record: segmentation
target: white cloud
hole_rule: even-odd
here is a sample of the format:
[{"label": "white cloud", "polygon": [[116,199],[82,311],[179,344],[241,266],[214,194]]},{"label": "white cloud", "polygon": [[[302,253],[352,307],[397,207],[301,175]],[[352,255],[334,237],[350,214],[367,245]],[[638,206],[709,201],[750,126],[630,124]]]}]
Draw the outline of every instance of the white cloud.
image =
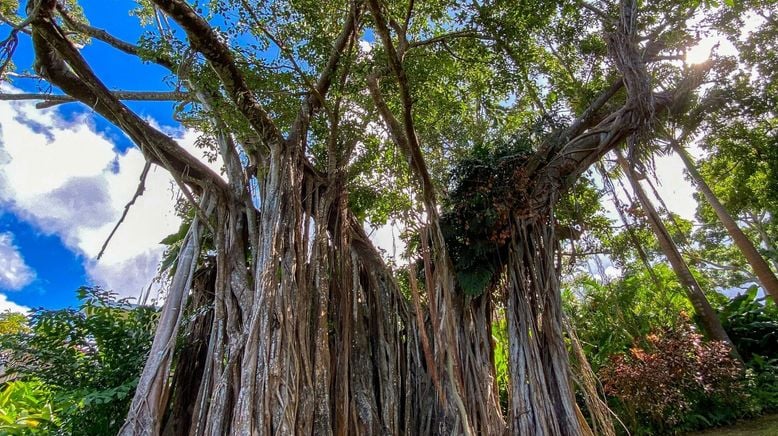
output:
[{"label": "white cloud", "polygon": [[[13,234],[7,232],[5,233],[0,233],[0,289],[17,290],[22,288],[34,280],[36,274],[25,262],[18,249],[13,242]],[[1,299],[6,296],[0,294],[0,310],[2,307],[2,303]]]},{"label": "white cloud", "polygon": [[[177,230],[180,222],[173,209],[177,194],[169,173],[153,166],[146,180],[146,190],[131,209],[99,262],[95,258],[125,206],[136,191],[145,160],[136,147],[122,153],[115,148],[111,140],[95,129],[92,115],[83,114],[68,122],[57,109],[37,110],[31,102],[2,103],[0,108],[0,208],[9,210],[44,233],[58,235],[71,250],[85,257],[85,270],[93,282],[127,296],[137,296],[153,278],[164,249],[159,243],[161,239]],[[193,147],[197,134],[191,131],[169,130],[169,134],[196,156],[203,154]]]},{"label": "white cloud", "polygon": [[6,295],[0,293],[0,314],[8,311],[22,313],[28,313],[31,309],[28,307],[17,304],[9,300]]}]

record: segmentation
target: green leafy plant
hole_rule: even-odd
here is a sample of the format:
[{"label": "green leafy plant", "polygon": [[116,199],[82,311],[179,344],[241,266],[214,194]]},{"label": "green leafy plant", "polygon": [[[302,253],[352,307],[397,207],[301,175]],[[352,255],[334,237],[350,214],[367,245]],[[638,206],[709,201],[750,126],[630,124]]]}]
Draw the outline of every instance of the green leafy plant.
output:
[{"label": "green leafy plant", "polygon": [[8,435],[37,434],[47,434],[58,425],[52,404],[52,395],[49,389],[41,382],[37,380],[25,381],[17,381],[7,382],[0,392],[0,433]]},{"label": "green leafy plant", "polygon": [[735,297],[719,307],[719,316],[725,329],[745,361],[749,362],[757,355],[765,359],[773,359],[778,358],[778,308],[772,300],[758,297],[758,286],[751,286],[748,291]]},{"label": "green leafy plant", "polygon": [[760,413],[778,408],[778,308],[773,300],[758,297],[758,287],[752,286],[748,291],[721,305],[719,309],[719,315],[723,325],[748,367],[747,375],[749,391],[752,397],[751,412],[755,414]]},{"label": "green leafy plant", "polygon": [[60,430],[68,434],[115,434],[122,423],[153,337],[157,314],[156,308],[132,306],[127,300],[117,300],[115,294],[96,288],[82,288],[77,292],[82,305],[77,309],[47,310],[39,308],[29,318],[29,328],[17,333],[4,335],[0,339],[5,355],[5,365],[8,373],[24,382],[40,382],[51,394],[50,399],[56,407],[49,405],[57,419],[53,421]]},{"label": "green leafy plant", "polygon": [[592,368],[597,370],[609,361],[612,355],[626,352],[650,334],[652,330],[670,328],[676,324],[679,312],[689,313],[693,310],[670,267],[661,263],[653,269],[653,275],[658,283],[658,288],[647,271],[640,268],[625,271],[622,277],[607,283],[602,282],[587,274],[580,275],[568,283],[563,298],[565,311],[573,324]]},{"label": "green leafy plant", "polygon": [[461,160],[452,172],[450,181],[451,189],[441,221],[441,229],[457,274],[458,284],[464,293],[475,296],[480,295],[495,278],[500,268],[500,258],[506,259],[505,245],[511,234],[510,215],[525,200],[525,191],[528,181],[522,172],[520,163],[527,159],[531,150],[529,138],[517,138],[511,141],[501,142],[491,148],[484,147],[476,149],[470,156]]}]

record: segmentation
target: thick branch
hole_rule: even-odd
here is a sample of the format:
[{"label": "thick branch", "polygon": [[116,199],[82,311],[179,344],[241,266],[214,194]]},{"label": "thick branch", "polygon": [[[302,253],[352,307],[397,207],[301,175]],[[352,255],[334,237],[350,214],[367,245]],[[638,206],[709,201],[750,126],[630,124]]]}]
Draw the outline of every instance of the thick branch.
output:
[{"label": "thick branch", "polygon": [[180,0],[153,0],[155,4],[181,26],[186,33],[193,49],[203,54],[219,77],[227,92],[239,111],[245,116],[251,126],[258,134],[266,146],[271,149],[281,147],[285,142],[281,133],[267,112],[254,95],[238,67],[231,50],[213,28],[185,2]]},{"label": "thick branch", "polygon": [[[627,100],[621,108],[604,119],[591,129],[585,130],[586,120],[595,118],[596,110],[589,110],[564,134],[543,147],[535,157],[530,172],[535,173],[537,182],[533,197],[538,203],[535,207],[543,207],[548,204],[549,193],[569,188],[585,170],[605,154],[630,137],[633,144],[635,137],[653,126],[659,112],[670,110],[700,84],[711,66],[710,62],[690,69],[687,75],[672,92],[653,93],[650,87],[650,80],[637,42],[635,17],[637,4],[634,0],[623,0],[619,23],[615,32],[610,35],[610,48],[617,66],[623,77],[623,85],[627,90]],[[622,86],[619,82],[615,83],[594,102],[592,109],[605,104]],[[660,44],[650,47],[649,55],[660,48]],[[569,140],[566,136],[574,132],[581,132]]]},{"label": "thick branch", "polygon": [[[422,184],[422,191],[425,202],[431,213],[434,208],[435,202],[434,186],[430,176],[419,144],[414,125],[412,110],[413,105],[406,73],[400,56],[393,43],[379,4],[377,0],[368,0],[368,4],[375,21],[375,29],[382,41],[387,53],[390,67],[396,77],[400,91],[400,95],[403,106],[403,132],[395,131],[392,136],[396,138],[404,136],[404,141],[400,141],[397,145],[407,147],[406,153],[408,154],[412,168]],[[399,129],[398,123],[393,123],[389,129]],[[399,36],[404,40],[404,35]]]},{"label": "thick branch", "polygon": [[334,77],[350,39],[354,38],[358,27],[362,11],[362,2],[352,2],[351,7],[346,18],[342,29],[334,43],[327,62],[318,79],[315,86],[315,92],[307,96],[304,102],[301,110],[296,119],[289,139],[293,142],[301,136],[307,128],[309,120],[316,112],[324,106],[326,96],[331,86]]},{"label": "thick branch", "polygon": [[[111,92],[117,100],[140,101],[181,101],[187,99],[187,93],[172,91],[173,92],[140,91],[127,91],[115,90]],[[40,109],[50,107],[54,105],[78,101],[70,95],[59,95],[39,93],[29,93],[7,94],[0,93],[0,101],[12,101],[41,100],[35,106]]]},{"label": "thick branch", "polygon": [[183,150],[174,140],[151,126],[130,110],[115,97],[96,76],[75,47],[65,37],[62,31],[54,24],[52,15],[55,2],[50,1],[41,8],[39,15],[32,18],[33,42],[41,75],[60,88],[67,94],[91,107],[123,130],[141,149],[148,159],[168,169],[177,180],[194,184],[208,183],[217,188],[226,188],[223,180],[203,163]]}]

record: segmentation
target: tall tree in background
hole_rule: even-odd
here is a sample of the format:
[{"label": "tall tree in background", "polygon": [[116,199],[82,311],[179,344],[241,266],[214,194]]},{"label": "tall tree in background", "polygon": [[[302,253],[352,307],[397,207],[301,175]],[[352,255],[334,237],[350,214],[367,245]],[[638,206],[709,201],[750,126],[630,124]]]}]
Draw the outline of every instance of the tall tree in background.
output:
[{"label": "tall tree in background", "polygon": [[746,259],[764,289],[773,299],[778,300],[778,280],[769,265],[727,210],[721,203],[698,171],[694,162],[686,149],[675,140],[671,140],[670,145],[682,160],[686,170],[693,181],[729,234],[735,244]]},{"label": "tall tree in background", "polygon": [[[776,248],[774,243],[775,221],[778,182],[774,101],[776,97],[776,50],[775,2],[745,1],[721,11],[712,19],[712,27],[737,49],[737,56],[732,56],[725,60],[729,66],[726,73],[717,84],[717,90],[699,103],[681,122],[684,137],[700,134],[699,146],[704,151],[703,158],[693,163],[680,147],[681,143],[668,142],[684,160],[690,175],[697,185],[706,201],[699,204],[698,217],[704,226],[699,231],[706,257],[725,263],[750,265],[754,277],[762,286],[766,293],[776,298]],[[728,236],[743,256],[719,248]],[[715,220],[720,220],[724,228],[717,224]]]},{"label": "tall tree in background", "polygon": [[[679,52],[693,40],[684,28],[699,2],[655,2],[639,10],[637,2],[475,2],[353,1],[347,2],[221,1],[192,5],[182,0],[139,0],[140,18],[159,27],[137,46],[85,24],[76,1],[28,0],[24,20],[9,18],[17,26],[6,46],[9,50],[23,29],[31,32],[38,73],[65,94],[39,97],[48,102],[80,101],[123,130],[151,162],[170,171],[190,205],[191,215],[180,243],[157,333],[121,434],[504,434],[591,434],[575,401],[562,322],[555,209],[560,197],[592,163],[626,141],[634,158],[636,147],[668,110],[676,110],[699,85],[708,65],[688,69],[678,62]],[[181,92],[169,96],[194,105],[182,114],[224,162],[224,175],[217,174],[127,107],[121,99],[151,97],[110,91],[74,44],[74,38],[92,38],[169,69]],[[410,299],[363,231],[364,221],[386,207],[387,198],[416,214],[422,279],[410,278]],[[490,184],[456,189],[471,203],[440,216],[451,162],[518,134],[528,145],[506,156]],[[471,295],[454,260],[450,227],[471,217],[456,212],[488,208],[492,220],[481,241],[467,226],[454,226],[455,238],[496,247],[485,290]],[[506,307],[510,362],[509,416],[500,411],[494,373],[491,315],[495,298]],[[208,347],[176,349],[176,339],[182,330]],[[611,433],[606,415],[589,406],[598,432]],[[195,273],[212,251],[213,278],[204,281]],[[184,310],[208,312],[196,329]],[[375,181],[380,175],[393,185],[377,191]]]},{"label": "tall tree in background", "polygon": [[702,325],[707,336],[712,339],[727,342],[735,354],[734,346],[723,327],[716,313],[709,302],[702,288],[694,276],[675,243],[672,239],[659,214],[640,183],[641,175],[631,166],[622,152],[618,148],[615,152],[618,163],[621,167],[632,189],[640,204],[664,254],[684,288],[688,297]]}]

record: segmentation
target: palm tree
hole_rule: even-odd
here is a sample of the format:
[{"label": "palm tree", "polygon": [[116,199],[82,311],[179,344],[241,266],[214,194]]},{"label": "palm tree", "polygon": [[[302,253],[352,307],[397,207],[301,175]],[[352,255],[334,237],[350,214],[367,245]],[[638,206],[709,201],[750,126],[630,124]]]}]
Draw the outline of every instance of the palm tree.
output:
[{"label": "palm tree", "polygon": [[672,148],[682,160],[688,173],[691,177],[698,189],[704,196],[729,234],[752,268],[755,275],[763,288],[774,300],[778,302],[778,279],[768,264],[751,241],[740,228],[737,223],[716,196],[697,169],[695,164],[688,152],[678,141],[673,139],[669,141]]},{"label": "palm tree", "polygon": [[615,151],[618,163],[622,168],[646,216],[648,222],[656,236],[660,247],[686,292],[688,298],[692,304],[705,332],[710,339],[723,341],[729,344],[734,352],[734,347],[730,339],[696,279],[691,272],[658,213],[639,182],[640,176],[630,164],[620,150],[616,149]]}]

